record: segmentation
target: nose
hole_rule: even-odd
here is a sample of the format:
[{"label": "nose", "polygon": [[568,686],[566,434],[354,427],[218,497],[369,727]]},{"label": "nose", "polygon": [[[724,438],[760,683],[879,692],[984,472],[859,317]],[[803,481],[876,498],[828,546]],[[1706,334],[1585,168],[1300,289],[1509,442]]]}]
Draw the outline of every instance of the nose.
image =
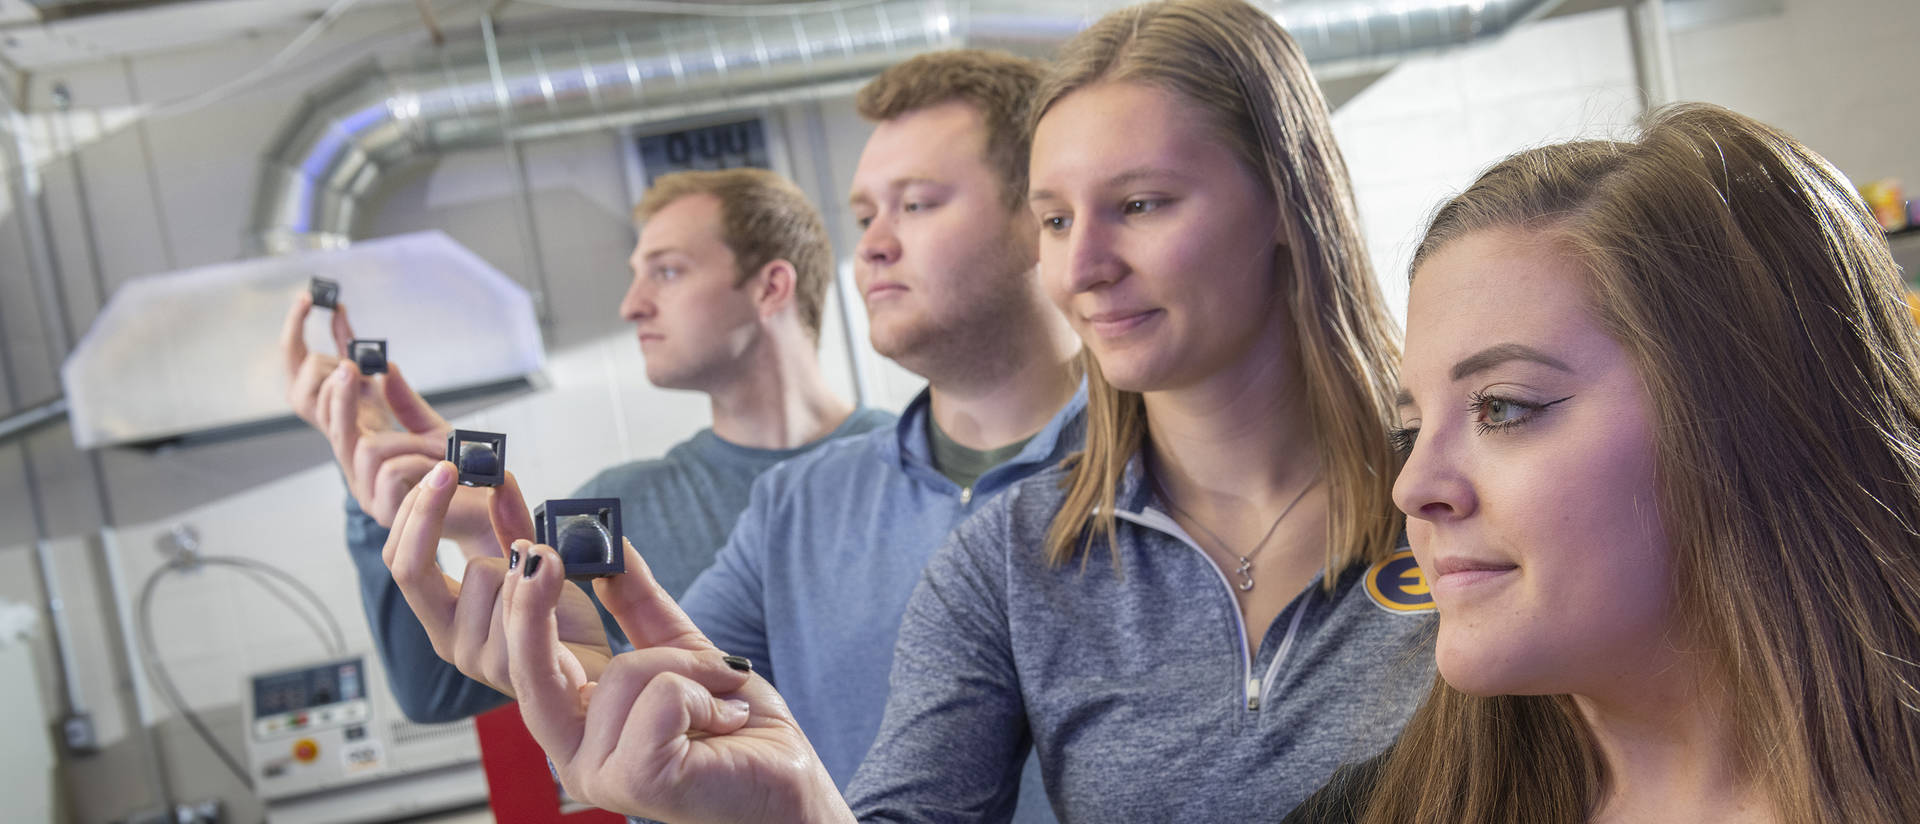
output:
[{"label": "nose", "polygon": [[644,273],[636,273],[620,305],[620,311],[622,318],[631,323],[635,323],[652,318],[657,312],[657,307],[653,299],[653,289],[649,279]]},{"label": "nose", "polygon": [[892,230],[890,222],[883,213],[872,217],[858,240],[856,252],[858,259],[869,265],[890,265],[899,261],[901,254],[901,249],[898,238]]},{"label": "nose", "polygon": [[1409,518],[1435,524],[1459,520],[1469,516],[1477,509],[1477,496],[1474,486],[1459,459],[1437,433],[1430,435],[1423,433],[1405,463],[1393,487],[1393,501]]},{"label": "nose", "polygon": [[1085,220],[1074,223],[1069,233],[1065,252],[1067,259],[1067,285],[1072,293],[1088,291],[1117,282],[1125,276],[1127,269],[1115,247],[1115,233],[1113,227],[1101,221]]}]

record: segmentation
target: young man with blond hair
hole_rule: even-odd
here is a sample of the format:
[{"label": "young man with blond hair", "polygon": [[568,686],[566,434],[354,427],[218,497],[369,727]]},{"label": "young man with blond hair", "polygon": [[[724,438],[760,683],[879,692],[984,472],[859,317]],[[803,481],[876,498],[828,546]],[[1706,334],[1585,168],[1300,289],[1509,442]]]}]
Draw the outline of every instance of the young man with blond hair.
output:
[{"label": "young man with blond hair", "polygon": [[[622,520],[660,583],[676,595],[710,564],[749,499],[751,484],[767,468],[839,438],[886,426],[893,416],[873,410],[857,410],[828,387],[816,359],[822,309],[835,264],[820,214],[792,182],[764,169],[737,169],[664,175],[643,195],[634,213],[641,235],[629,262],[633,278],[619,311],[635,327],[649,382],[663,388],[699,391],[709,396],[713,425],[669,449],[663,457],[614,466],[597,474],[569,497],[610,497],[622,500]],[[304,354],[299,335],[310,302],[301,297],[289,316],[290,399],[298,413],[329,435],[353,493],[348,505],[348,546],[360,574],[364,607],[399,705],[415,721],[452,721],[510,700],[488,684],[506,685],[505,658],[488,654],[485,641],[491,610],[460,612],[460,605],[493,601],[509,565],[499,538],[525,526],[526,513],[500,501],[491,490],[461,487],[449,502],[445,532],[472,558],[460,583],[444,580],[431,560],[389,567],[382,553],[399,499],[442,457],[449,426],[408,388],[397,370],[368,382],[347,364],[328,371],[333,357]],[[602,648],[625,640],[603,611],[598,622],[584,590],[574,590],[568,611],[586,636],[603,627]],[[442,587],[445,598],[402,597],[412,581]],[[410,432],[393,431],[384,425],[389,410]],[[336,335],[345,330],[344,315],[336,312]]]}]

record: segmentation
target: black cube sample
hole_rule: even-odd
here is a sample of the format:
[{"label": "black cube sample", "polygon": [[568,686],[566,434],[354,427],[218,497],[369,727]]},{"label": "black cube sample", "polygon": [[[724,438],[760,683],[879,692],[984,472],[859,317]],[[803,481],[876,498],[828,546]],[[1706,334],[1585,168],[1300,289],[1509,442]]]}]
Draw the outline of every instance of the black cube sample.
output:
[{"label": "black cube sample", "polygon": [[349,345],[349,355],[364,376],[387,372],[387,342],[383,339],[353,339]]},{"label": "black cube sample", "polygon": [[309,288],[313,306],[321,308],[332,309],[336,307],[339,289],[339,284],[335,281],[323,278],[313,277],[310,281]]},{"label": "black cube sample", "polygon": [[505,481],[504,457],[505,434],[457,429],[449,435],[446,459],[457,467],[460,485],[496,487]]},{"label": "black cube sample", "polygon": [[553,547],[562,559],[568,577],[600,577],[625,573],[619,498],[592,498],[549,500],[534,510],[536,542]]}]

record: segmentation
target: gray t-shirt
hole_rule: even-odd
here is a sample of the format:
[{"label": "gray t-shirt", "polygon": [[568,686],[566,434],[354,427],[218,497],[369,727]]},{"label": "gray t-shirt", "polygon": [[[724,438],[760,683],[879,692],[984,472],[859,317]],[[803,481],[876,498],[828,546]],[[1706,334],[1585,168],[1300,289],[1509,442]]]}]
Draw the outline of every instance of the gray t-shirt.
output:
[{"label": "gray t-shirt", "polygon": [[1033,436],[1023,438],[1013,443],[984,450],[974,449],[960,444],[945,433],[929,413],[927,418],[928,430],[928,442],[934,467],[944,476],[963,489],[970,489],[984,473],[1018,456]]}]

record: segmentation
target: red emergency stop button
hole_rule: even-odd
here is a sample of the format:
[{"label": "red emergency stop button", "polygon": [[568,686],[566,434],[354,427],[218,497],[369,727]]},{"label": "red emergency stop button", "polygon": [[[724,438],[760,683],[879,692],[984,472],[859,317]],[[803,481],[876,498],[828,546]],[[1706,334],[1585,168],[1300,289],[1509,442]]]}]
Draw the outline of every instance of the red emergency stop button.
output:
[{"label": "red emergency stop button", "polygon": [[316,742],[311,739],[301,739],[293,745],[293,757],[302,763],[310,763],[318,757],[319,748]]}]

